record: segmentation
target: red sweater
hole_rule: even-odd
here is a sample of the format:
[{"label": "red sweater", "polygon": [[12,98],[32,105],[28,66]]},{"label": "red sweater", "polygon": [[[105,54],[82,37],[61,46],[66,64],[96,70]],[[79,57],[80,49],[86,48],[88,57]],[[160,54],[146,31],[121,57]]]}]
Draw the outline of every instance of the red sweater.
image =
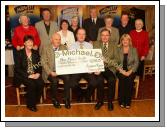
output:
[{"label": "red sweater", "polygon": [[133,48],[134,46],[137,50],[139,58],[143,57],[141,56],[146,56],[148,54],[149,46],[149,39],[148,32],[147,32],[143,30],[140,32],[135,31],[137,30],[132,30],[130,33],[130,35],[132,39]]},{"label": "red sweater", "polygon": [[35,45],[39,46],[40,44],[40,39],[37,31],[35,27],[31,26],[27,27],[29,28],[24,28],[21,24],[20,26],[16,27],[14,31],[14,34],[12,39],[12,43],[15,48],[18,46],[24,46],[24,41],[23,40],[25,35],[32,35],[34,39],[34,45]]}]

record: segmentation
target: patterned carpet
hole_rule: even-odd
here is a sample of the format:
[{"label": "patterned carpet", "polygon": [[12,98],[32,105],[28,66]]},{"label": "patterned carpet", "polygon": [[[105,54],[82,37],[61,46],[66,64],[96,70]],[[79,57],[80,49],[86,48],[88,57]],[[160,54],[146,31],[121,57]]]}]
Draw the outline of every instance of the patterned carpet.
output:
[{"label": "patterned carpet", "polygon": [[[146,99],[154,99],[155,97],[155,77],[153,76],[147,76],[145,80],[146,81],[142,81],[142,79],[140,79],[140,84],[139,88],[138,97],[137,99],[141,99],[139,100]],[[12,78],[6,78],[5,85],[6,86],[5,91],[5,95],[6,93],[5,99],[6,105],[15,105],[17,104],[16,93],[15,87],[12,86]],[[59,100],[62,104],[63,100],[63,91],[61,90],[59,90],[58,96],[59,98]],[[50,96],[49,97],[49,92],[50,92],[48,88],[47,93],[47,99],[43,102],[46,103],[51,103]],[[22,96],[21,99],[21,104],[25,104],[25,96]],[[74,92],[72,96],[73,97],[72,102],[76,102],[76,96]],[[105,95],[105,100],[106,98],[107,94],[106,92]]]}]

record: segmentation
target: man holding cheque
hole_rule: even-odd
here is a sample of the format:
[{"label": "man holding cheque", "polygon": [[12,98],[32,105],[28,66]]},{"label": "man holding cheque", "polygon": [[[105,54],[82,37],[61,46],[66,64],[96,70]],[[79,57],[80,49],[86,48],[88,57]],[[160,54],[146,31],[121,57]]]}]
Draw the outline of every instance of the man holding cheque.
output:
[{"label": "man holding cheque", "polygon": [[[98,82],[102,82],[103,81],[101,77],[97,76],[92,72],[87,72],[89,73],[82,73],[72,74],[71,76],[73,80],[74,84],[73,86],[77,88],[78,97],[79,101],[82,96],[82,91],[80,87],[79,86],[79,80],[80,82],[81,78],[83,78],[88,82],[88,86],[86,91],[86,95],[85,96],[86,102],[90,102],[90,98],[93,92],[93,89],[98,85],[102,85]],[[93,49],[93,48],[92,44],[85,41],[86,35],[85,29],[81,28],[77,31],[76,38],[77,36],[77,41],[73,44],[71,45],[70,50],[79,50],[84,49],[89,51],[89,49]],[[88,67],[90,66],[91,68],[95,66],[95,65],[91,67],[91,62],[88,66]],[[84,61],[80,66],[80,70],[82,66],[81,65],[84,65]],[[89,56],[86,57],[89,58]],[[99,64],[98,62],[97,65]],[[104,70],[104,65],[103,68]]]},{"label": "man holding cheque", "polygon": [[65,108],[69,109],[71,107],[70,104],[70,86],[72,84],[70,80],[69,75],[57,75],[56,69],[55,66],[55,53],[56,51],[67,50],[66,46],[62,45],[61,42],[61,38],[59,34],[58,33],[54,33],[51,38],[51,43],[46,45],[43,50],[42,52],[41,59],[42,65],[45,72],[46,73],[43,77],[45,81],[45,83],[48,79],[51,83],[51,96],[53,104],[55,108],[59,108],[61,107],[59,102],[57,98],[57,90],[59,79],[59,78],[63,80],[64,84],[64,92],[65,104]]}]

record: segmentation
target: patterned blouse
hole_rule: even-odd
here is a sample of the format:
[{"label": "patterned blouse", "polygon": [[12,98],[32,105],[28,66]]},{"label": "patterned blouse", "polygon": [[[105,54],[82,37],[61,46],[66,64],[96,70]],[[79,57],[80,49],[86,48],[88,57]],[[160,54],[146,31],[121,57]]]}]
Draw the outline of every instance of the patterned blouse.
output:
[{"label": "patterned blouse", "polygon": [[34,74],[34,71],[32,61],[32,56],[28,57],[27,58],[28,65],[27,72],[29,75]]}]

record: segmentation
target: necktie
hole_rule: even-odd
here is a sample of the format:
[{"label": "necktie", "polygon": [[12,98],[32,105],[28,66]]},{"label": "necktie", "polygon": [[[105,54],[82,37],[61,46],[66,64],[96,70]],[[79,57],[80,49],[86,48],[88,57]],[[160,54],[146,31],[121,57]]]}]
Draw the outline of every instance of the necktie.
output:
[{"label": "necktie", "polygon": [[80,43],[80,49],[83,49],[83,45],[84,44]]},{"label": "necktie", "polygon": [[57,48],[54,48],[54,51],[57,51]]},{"label": "necktie", "polygon": [[103,45],[103,52],[106,57],[107,51],[107,44],[105,42]]},{"label": "necktie", "polygon": [[93,20],[93,24],[96,24],[95,21],[94,17]]},{"label": "necktie", "polygon": [[[103,45],[103,56],[106,60],[107,58],[107,50],[108,52],[107,44],[105,42]],[[104,67],[107,68],[109,66],[105,63],[104,62]]]}]

